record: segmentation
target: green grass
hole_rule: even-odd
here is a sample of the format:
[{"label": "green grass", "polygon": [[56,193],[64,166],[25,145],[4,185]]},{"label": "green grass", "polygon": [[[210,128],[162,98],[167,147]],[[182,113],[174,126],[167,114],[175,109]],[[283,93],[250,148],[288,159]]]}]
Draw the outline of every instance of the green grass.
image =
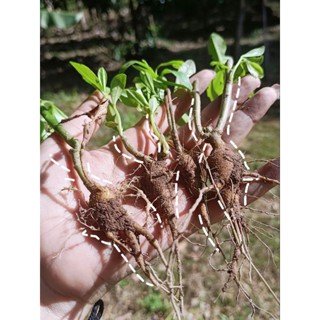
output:
[{"label": "green grass", "polygon": [[243,152],[245,153],[246,159],[249,163],[250,168],[254,170],[258,168],[261,164],[260,160],[264,160],[271,159],[279,157],[280,153],[280,123],[278,119],[270,119],[272,120],[261,121],[257,123],[240,147]]},{"label": "green grass", "polygon": [[166,314],[171,310],[171,307],[169,303],[164,298],[160,293],[160,292],[150,288],[146,296],[141,299],[138,300],[138,305],[139,305],[144,309],[146,313],[151,314],[152,314],[156,313],[165,315]]}]

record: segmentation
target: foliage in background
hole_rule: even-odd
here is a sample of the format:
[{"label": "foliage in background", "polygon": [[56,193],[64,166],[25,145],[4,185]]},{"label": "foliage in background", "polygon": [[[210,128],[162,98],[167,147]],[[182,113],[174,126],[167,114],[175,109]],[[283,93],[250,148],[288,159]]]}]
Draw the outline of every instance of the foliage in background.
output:
[{"label": "foliage in background", "polygon": [[114,31],[118,33],[123,41],[129,35],[135,36],[134,47],[135,52],[141,52],[141,46],[144,42],[148,47],[156,47],[156,40],[160,37],[175,39],[200,37],[206,39],[209,35],[211,30],[218,30],[228,36],[233,36],[238,44],[241,37],[264,25],[272,25],[279,24],[279,0],[266,1],[256,0],[249,1],[223,0],[214,1],[210,0],[201,0],[196,3],[192,0],[103,0],[40,0],[40,6],[47,11],[77,11],[88,12],[86,19],[86,24],[90,22],[94,25],[100,20],[104,19],[106,29],[110,31],[110,24],[111,16],[116,15],[117,26]]},{"label": "foliage in background", "polygon": [[57,28],[62,29],[66,29],[72,27],[78,23],[80,22],[80,21],[83,17],[83,13],[81,12],[71,13],[73,12],[57,11],[51,11],[44,9],[43,8],[40,12],[40,24],[41,28],[45,29],[54,27]]}]

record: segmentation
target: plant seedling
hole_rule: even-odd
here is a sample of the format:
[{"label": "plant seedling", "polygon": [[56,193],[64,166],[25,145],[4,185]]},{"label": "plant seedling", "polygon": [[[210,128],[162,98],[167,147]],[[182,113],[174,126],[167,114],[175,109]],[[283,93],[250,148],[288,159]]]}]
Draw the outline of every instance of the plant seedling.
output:
[{"label": "plant seedling", "polygon": [[[176,88],[182,87],[190,90],[191,86],[189,76],[195,72],[195,68],[194,63],[190,60],[185,62],[178,60],[166,62],[161,64],[154,70],[144,61],[130,61],[121,68],[121,72],[132,66],[140,73],[134,80],[135,87],[126,89],[125,93],[121,98],[123,103],[130,107],[134,107],[144,114],[149,120],[154,133],[159,140],[161,148],[155,160],[146,154],[143,158],[144,164],[144,171],[141,178],[139,188],[143,190],[149,200],[155,204],[164,221],[168,223],[172,237],[172,243],[169,256],[169,268],[167,268],[167,275],[169,282],[173,284],[173,272],[172,267],[174,255],[177,265],[177,270],[179,279],[178,293],[179,307],[175,302],[176,293],[171,289],[171,300],[176,314],[179,319],[182,312],[183,302],[181,259],[177,243],[179,237],[179,233],[177,229],[177,219],[173,202],[174,189],[172,181],[174,173],[168,166],[166,159],[168,158],[170,148],[165,136],[158,128],[155,121],[155,115],[159,107],[164,101],[166,89],[171,85]],[[168,74],[173,74],[176,78],[176,82],[168,81],[164,76]],[[178,69],[178,71],[169,69],[170,66]],[[139,156],[135,151],[132,155]]]},{"label": "plant seedling", "polygon": [[[264,47],[254,49],[242,55],[235,65],[232,58],[226,55],[226,45],[223,39],[218,35],[214,33],[210,37],[208,50],[214,60],[210,64],[214,66],[217,73],[216,78],[212,81],[207,90],[208,97],[212,100],[222,95],[219,117],[215,129],[211,126],[203,128],[201,122],[201,114],[200,98],[197,81],[193,85],[194,103],[194,115],[195,127],[202,141],[210,144],[212,148],[210,155],[205,159],[206,167],[206,175],[202,178],[209,179],[214,189],[214,193],[222,205],[225,215],[229,221],[231,227],[235,245],[233,262],[230,266],[230,270],[234,275],[234,279],[237,279],[234,269],[235,261],[239,261],[239,255],[243,254],[245,258],[249,260],[251,264],[277,301],[278,299],[257,269],[253,264],[248,253],[247,245],[245,240],[246,228],[241,210],[240,199],[242,191],[242,178],[250,176],[267,181],[271,180],[256,173],[249,172],[243,168],[241,156],[232,150],[222,139],[222,135],[232,106],[231,99],[233,83],[240,77],[244,77],[247,73],[260,78],[263,76],[263,70],[261,66],[263,59]],[[278,184],[278,181],[274,180],[272,182]]]}]

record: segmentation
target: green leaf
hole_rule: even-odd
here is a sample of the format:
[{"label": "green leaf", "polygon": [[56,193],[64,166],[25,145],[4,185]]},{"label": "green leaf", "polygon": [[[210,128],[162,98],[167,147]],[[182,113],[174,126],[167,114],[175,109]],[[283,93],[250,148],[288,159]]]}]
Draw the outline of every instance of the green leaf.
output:
[{"label": "green leaf", "polygon": [[225,42],[223,38],[219,35],[213,32],[210,36],[208,44],[208,51],[211,56],[213,61],[218,61],[223,64],[225,64],[227,60],[227,58],[225,54],[226,52],[227,47]]},{"label": "green leaf", "polygon": [[116,104],[120,97],[124,89],[125,89],[127,76],[123,73],[121,73],[117,75],[111,80],[110,88],[111,92],[111,100],[113,105],[117,105]]},{"label": "green leaf", "polygon": [[158,73],[159,69],[162,68],[166,67],[171,66],[176,69],[178,70],[184,63],[184,61],[182,60],[173,60],[159,64],[156,68],[155,72]]},{"label": "green leaf", "polygon": [[241,58],[248,58],[259,57],[263,55],[265,51],[265,46],[261,46],[261,47],[253,49],[242,55],[241,54]]},{"label": "green leaf", "polygon": [[207,95],[210,100],[211,101],[215,100],[218,97],[223,93],[225,85],[226,70],[225,69],[218,72],[217,71],[215,78],[212,80],[207,89]]},{"label": "green leaf", "polygon": [[259,64],[260,65],[262,64],[264,60],[264,56],[262,55],[263,56],[255,57],[249,57],[244,59],[246,59]]},{"label": "green leaf", "polygon": [[105,91],[107,84],[107,74],[106,70],[102,67],[100,67],[98,71],[98,79],[100,84],[103,89],[103,91]]},{"label": "green leaf", "polygon": [[[189,89],[190,90],[192,90],[192,85],[191,85],[189,77],[185,74],[181,72],[173,70],[166,68],[161,73],[162,78],[160,78],[160,81],[165,84],[170,85],[176,86]],[[162,76],[166,75],[167,74],[173,74],[176,78],[176,82],[173,82],[169,81]]]},{"label": "green leaf", "polygon": [[125,91],[123,91],[120,97],[120,101],[125,105],[129,107],[137,108],[139,104],[136,100],[128,97],[127,93],[128,92],[126,91],[130,89],[126,89]]},{"label": "green leaf", "polygon": [[141,62],[137,60],[132,60],[130,61],[129,61],[123,64],[120,69],[119,72],[120,73],[121,73],[125,72],[128,68],[135,64],[139,64]]},{"label": "green leaf", "polygon": [[155,91],[153,79],[151,75],[147,72],[143,71],[140,74],[140,79],[142,82],[147,88],[150,92],[154,93]]},{"label": "green leaf", "polygon": [[136,60],[131,60],[126,63],[120,68],[119,73],[122,73],[132,66],[133,67],[139,71],[145,71],[149,73],[150,73],[151,76],[155,78],[157,75],[154,71],[145,60],[140,61]]},{"label": "green leaf", "polygon": [[153,95],[149,101],[149,108],[151,113],[154,113],[157,109],[159,107],[159,103],[156,97],[154,96]]},{"label": "green leaf", "polygon": [[102,87],[98,78],[95,74],[90,68],[83,64],[71,61],[70,62],[70,63],[82,77],[84,81],[91,85],[92,86],[96,89],[100,90],[102,93],[104,90],[104,88]]},{"label": "green leaf", "polygon": [[118,126],[119,124],[117,120],[116,113],[114,106],[111,104],[109,104],[106,118],[105,125],[109,127],[114,129],[118,129]]},{"label": "green leaf", "polygon": [[[162,90],[165,90],[168,86],[177,87],[185,89],[186,87],[186,86],[175,82],[169,81],[164,77],[158,77],[157,81],[159,82],[164,89]],[[172,73],[171,71],[170,73]]]},{"label": "green leaf", "polygon": [[40,122],[40,143],[41,143],[47,139],[51,134],[54,130],[50,128],[44,118],[41,115]]},{"label": "green leaf", "polygon": [[180,126],[182,126],[188,123],[190,119],[188,113],[184,113],[180,119],[178,119],[177,124]]},{"label": "green leaf", "polygon": [[50,126],[55,126],[59,124],[60,123],[62,119],[66,119],[67,117],[64,112],[59,109],[54,103],[48,100],[44,100],[40,99],[40,112],[43,117]]},{"label": "green leaf", "polygon": [[264,71],[262,67],[257,63],[253,62],[249,60],[246,60],[246,66],[248,70],[249,73],[253,76],[257,78],[263,78],[264,74]]},{"label": "green leaf", "polygon": [[176,84],[178,84],[190,90],[191,92],[192,88],[192,85],[189,78],[185,73],[178,71],[172,71],[172,72],[176,77]]},{"label": "green leaf", "polygon": [[237,68],[234,75],[234,80],[236,80],[240,77],[244,77],[248,72],[248,70],[247,70],[245,61],[242,61]]},{"label": "green leaf", "polygon": [[147,101],[140,90],[136,90],[128,89],[126,90],[127,96],[130,100],[136,101],[134,102],[137,103],[137,106],[140,106],[140,110],[144,110],[144,112],[146,112],[145,108],[148,106],[148,102]]},{"label": "green leaf", "polygon": [[186,74],[187,77],[191,77],[192,75],[196,73],[196,66],[194,61],[190,59],[184,62],[178,70],[178,71],[183,73]]}]

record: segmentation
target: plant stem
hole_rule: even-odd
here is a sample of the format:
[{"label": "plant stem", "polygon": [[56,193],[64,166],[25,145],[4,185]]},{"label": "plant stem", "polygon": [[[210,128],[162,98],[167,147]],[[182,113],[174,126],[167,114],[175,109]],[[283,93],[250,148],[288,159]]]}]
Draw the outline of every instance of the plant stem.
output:
[{"label": "plant stem", "polygon": [[175,148],[178,153],[181,154],[183,153],[183,149],[179,139],[178,137],[178,133],[176,123],[174,117],[173,111],[172,100],[170,89],[167,89],[167,92],[166,103],[165,103],[168,121],[169,126],[171,131],[171,134],[174,145]]},{"label": "plant stem", "polygon": [[195,80],[193,83],[193,89],[194,107],[194,111],[193,109],[195,123],[195,127],[200,136],[203,136],[204,133],[201,121],[201,106],[200,93],[198,87],[198,80]]},{"label": "plant stem", "polygon": [[146,161],[147,158],[148,160],[148,156],[136,150],[129,142],[126,136],[122,133],[123,134],[119,134],[124,145],[128,152],[135,156],[137,159],[141,160]]},{"label": "plant stem", "polygon": [[221,106],[218,120],[215,130],[210,126],[208,128],[211,133],[211,139],[213,140],[213,144],[217,147],[224,145],[224,143],[222,139],[222,135],[229,115],[231,107],[231,103],[233,83],[235,73],[242,60],[241,57],[238,61],[234,67],[233,65],[233,61],[230,57],[227,62],[227,66],[228,68],[225,88],[223,93]]},{"label": "plant stem", "polygon": [[52,123],[52,122],[45,112],[40,111],[42,115],[49,125],[53,128],[55,132],[59,134],[68,145],[72,148],[71,151],[71,155],[72,153],[74,167],[79,176],[88,190],[91,191],[97,189],[96,185],[90,181],[90,180],[86,174],[84,169],[82,165],[81,156],[81,144],[79,140],[71,136],[69,132],[63,127],[61,123],[57,124]]},{"label": "plant stem", "polygon": [[149,117],[150,123],[154,132],[154,133],[156,136],[160,141],[163,151],[163,153],[167,155],[169,152],[170,148],[167,142],[165,137],[159,130],[158,126],[156,125],[153,113],[149,113]]},{"label": "plant stem", "polygon": [[231,106],[230,102],[231,100],[233,81],[235,69],[233,68],[232,67],[233,62],[230,58],[227,63],[228,69],[229,69],[227,73],[226,84],[224,92],[222,99],[222,103],[219,116],[218,122],[214,131],[215,131],[220,135],[222,135],[225,126],[229,113]]},{"label": "plant stem", "polygon": [[116,121],[117,125],[117,130],[126,149],[126,150],[137,158],[141,160],[145,160],[146,156],[142,153],[136,150],[129,142],[127,138],[124,134],[122,123],[122,120],[119,112],[116,106],[117,105],[112,105],[113,108],[115,112]]}]

